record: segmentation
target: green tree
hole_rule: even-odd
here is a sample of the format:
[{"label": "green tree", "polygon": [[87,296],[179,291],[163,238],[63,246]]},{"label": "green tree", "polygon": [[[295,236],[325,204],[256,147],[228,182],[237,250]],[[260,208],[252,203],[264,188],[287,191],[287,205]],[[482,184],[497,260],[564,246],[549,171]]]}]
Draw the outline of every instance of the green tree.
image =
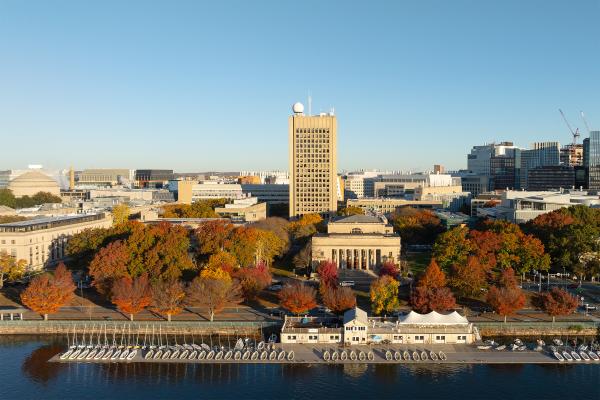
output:
[{"label": "green tree", "polygon": [[0,189],[0,205],[1,205],[12,208],[16,208],[16,199],[11,190],[9,189],[3,188],[5,189]]},{"label": "green tree", "polygon": [[21,278],[25,272],[27,261],[22,259],[18,260],[3,250],[4,251],[0,251],[0,289],[3,288],[5,281],[12,281]]}]

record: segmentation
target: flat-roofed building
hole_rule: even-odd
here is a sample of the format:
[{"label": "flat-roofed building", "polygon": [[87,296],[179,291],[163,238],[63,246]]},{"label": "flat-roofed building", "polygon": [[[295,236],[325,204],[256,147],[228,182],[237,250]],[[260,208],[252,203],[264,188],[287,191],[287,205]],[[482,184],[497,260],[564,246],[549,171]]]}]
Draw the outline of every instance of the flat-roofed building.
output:
[{"label": "flat-roofed building", "polygon": [[232,221],[241,222],[254,222],[266,218],[267,214],[267,203],[259,202],[256,197],[249,197],[251,198],[237,199],[232,202],[234,203],[226,204],[222,207],[216,207],[215,212],[221,216],[230,218]]},{"label": "flat-roofed building", "polygon": [[427,314],[420,314],[412,311],[405,315],[389,318],[369,317],[365,311],[356,307],[345,312],[342,318],[306,317],[294,317],[286,316],[280,335],[282,343],[315,344],[342,344],[346,346],[359,345],[374,345],[382,343],[395,344],[471,344],[475,342],[475,333],[472,323],[455,311],[447,314],[443,314],[433,311]]},{"label": "flat-roofed building", "polygon": [[392,213],[399,208],[404,207],[425,208],[429,209],[434,208],[441,208],[444,204],[440,201],[435,200],[433,201],[428,201],[408,200],[397,198],[364,198],[362,199],[349,199],[345,202],[347,207],[359,207],[365,211],[386,214]]},{"label": "flat-roofed building", "polygon": [[174,174],[173,170],[151,169],[139,169],[135,171],[135,179],[137,187],[150,187],[161,188],[166,185],[167,185],[169,181],[174,179]]},{"label": "flat-roofed building", "polygon": [[314,116],[304,114],[304,106],[297,102],[293,107],[294,114],[289,117],[289,160],[290,172],[289,209],[290,217],[298,217],[305,214],[318,213],[326,217],[336,214],[338,198],[344,195],[338,184],[336,147],[337,125],[336,117],[331,113],[324,113]]},{"label": "flat-roofed building", "polygon": [[129,184],[133,182],[134,178],[134,171],[130,169],[86,169],[78,173],[78,179],[76,180],[76,184],[82,186],[88,185],[99,186],[112,186]]},{"label": "flat-roofed building", "polygon": [[259,202],[265,202],[268,204],[287,204],[289,201],[289,184],[241,184],[243,194],[247,196],[257,197]]},{"label": "flat-roofed building", "polygon": [[94,228],[109,228],[112,224],[112,217],[108,214],[100,213],[95,214],[38,218],[25,221],[4,224],[0,224],[0,251],[4,251],[19,260],[23,259],[27,261],[29,270],[41,270],[44,266],[54,264],[66,258],[65,249],[71,236],[85,229]]},{"label": "flat-roofed building", "polygon": [[401,240],[400,236],[393,232],[393,228],[384,216],[354,215],[346,217],[341,217],[331,221],[327,225],[327,233],[314,235],[311,242],[312,250],[312,264],[314,268],[322,261],[332,261],[341,269],[376,270],[385,262],[389,260],[399,265],[400,259]]}]

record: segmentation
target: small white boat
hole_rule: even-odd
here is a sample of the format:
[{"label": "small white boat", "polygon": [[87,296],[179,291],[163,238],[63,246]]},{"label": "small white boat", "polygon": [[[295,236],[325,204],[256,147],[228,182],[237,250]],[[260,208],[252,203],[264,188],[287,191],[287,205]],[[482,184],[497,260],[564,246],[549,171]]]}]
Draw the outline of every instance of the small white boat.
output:
[{"label": "small white boat", "polygon": [[138,351],[137,349],[133,349],[132,352],[131,350],[127,356],[127,361],[129,361],[133,360],[135,356],[136,356]]},{"label": "small white boat", "polygon": [[188,349],[184,349],[186,350],[183,350],[179,356],[180,359],[187,359],[187,358],[189,354],[189,350]]},{"label": "small white boat", "polygon": [[523,344],[523,343],[520,339],[516,338],[514,341],[514,344],[518,346],[522,346]]},{"label": "small white boat", "polygon": [[441,351],[438,353],[440,360],[444,361],[447,360],[447,357],[445,353]]},{"label": "small white boat", "polygon": [[179,357],[180,353],[181,353],[179,349],[175,349],[173,353],[171,354],[170,359],[177,359]]},{"label": "small white boat", "polygon": [[[286,354],[285,350],[282,350],[278,355],[277,359],[280,361],[282,361],[286,358]],[[332,356],[332,360],[337,360],[338,354],[337,352],[334,352]]]},{"label": "small white boat", "polygon": [[121,353],[119,357],[120,360],[125,360],[129,354],[130,350],[127,348],[121,352]]},{"label": "small white boat", "polygon": [[161,357],[161,359],[165,360],[171,358],[171,351],[170,349],[166,349],[163,353]]},{"label": "small white boat", "polygon": [[591,359],[595,361],[600,361],[600,357],[597,354],[590,350],[588,350],[588,354]]},{"label": "small white boat", "polygon": [[555,351],[554,353],[553,351],[553,354],[557,360],[560,360],[558,361],[563,362],[565,359],[564,358],[559,352]]},{"label": "small white boat", "polygon": [[495,348],[495,350],[502,351],[500,350],[504,350],[506,349],[506,345],[502,344],[504,345],[500,345]]},{"label": "small white boat", "polygon": [[91,360],[95,357],[97,353],[97,349],[92,349],[88,354],[85,359],[87,360]]},{"label": "small white boat", "polygon": [[573,358],[567,351],[563,351],[563,353],[562,354],[565,359],[566,360],[570,362],[574,361],[573,360]]},{"label": "small white boat", "polygon": [[322,357],[324,361],[329,361],[331,356],[330,355],[329,351],[325,350]]},{"label": "small white boat", "polygon": [[68,359],[71,354],[73,353],[74,349],[70,349],[60,355],[59,359],[62,360]]},{"label": "small white boat", "polygon": [[370,350],[367,354],[367,356],[368,360],[373,361],[375,357],[373,352],[371,351]]},{"label": "small white boat", "polygon": [[519,351],[523,351],[527,350],[527,347],[524,345],[522,345],[518,347],[517,350]]},{"label": "small white boat", "polygon": [[[339,358],[339,353],[335,351],[334,351],[331,357],[332,361],[337,361]],[[285,357],[285,351],[282,351],[278,356],[278,360],[282,361]]]},{"label": "small white boat", "polygon": [[430,358],[434,361],[437,361],[438,360],[438,356],[435,352],[431,351],[429,354]]},{"label": "small white boat", "polygon": [[94,360],[98,360],[102,359],[107,349],[105,348],[103,348],[98,351],[94,358]]},{"label": "small white boat", "polygon": [[571,355],[575,361],[580,361],[582,360],[580,356],[577,352],[573,351],[571,351]]},{"label": "small white boat", "polygon": [[234,349],[235,350],[242,350],[244,347],[244,343],[243,339],[239,338],[236,343]]},{"label": "small white boat", "polygon": [[559,339],[553,339],[552,343],[553,342],[556,346],[563,346],[563,341]]},{"label": "small white boat", "polygon": [[250,359],[251,355],[251,351],[250,350],[247,350],[243,353],[242,358],[243,360],[247,360]]},{"label": "small white boat", "polygon": [[120,349],[115,349],[117,350],[113,352],[110,358],[112,360],[116,360],[120,357],[122,350]]},{"label": "small white boat", "polygon": [[160,349],[157,349],[152,358],[155,359],[160,359],[162,358],[163,350],[159,348]]},{"label": "small white boat", "polygon": [[210,350],[212,351],[209,351],[206,357],[207,360],[211,360],[215,357],[215,353],[216,354],[214,350]]},{"label": "small white boat", "polygon": [[240,360],[242,356],[242,352],[238,350],[234,352],[234,360]]},{"label": "small white boat", "polygon": [[194,349],[196,350],[193,350],[190,354],[188,358],[190,360],[196,359],[198,355],[198,350]]},{"label": "small white boat", "polygon": [[70,360],[76,359],[79,354],[83,350],[79,348],[73,351],[68,358]]},{"label": "small white boat", "polygon": [[581,357],[584,361],[589,361],[591,360],[589,356],[585,351],[581,350],[579,353]]},{"label": "small white boat", "polygon": [[295,357],[295,354],[293,350],[291,351],[287,354],[287,360],[289,361],[293,361]]},{"label": "small white boat", "polygon": [[541,339],[538,339],[536,342],[538,346],[542,347],[546,345],[545,341]]},{"label": "small white boat", "polygon": [[403,359],[406,360],[410,360],[410,354],[409,352],[405,350],[403,353]]},{"label": "small white boat", "polygon": [[90,350],[89,348],[85,348],[77,357],[77,360],[81,360],[85,358],[89,354]]},{"label": "small white boat", "polygon": [[412,357],[414,361],[420,361],[420,357],[418,352],[415,351],[412,353]]},{"label": "small white boat", "polygon": [[109,348],[102,357],[101,359],[104,360],[109,360],[112,356],[114,350],[111,348]]},{"label": "small white boat", "polygon": [[477,349],[482,350],[488,350],[492,348],[492,345],[486,344],[488,345],[479,345],[478,344]]},{"label": "small white boat", "polygon": [[265,346],[265,342],[262,341],[258,343],[257,350],[261,351],[263,350]]},{"label": "small white boat", "polygon": [[386,360],[391,361],[393,358],[393,353],[391,351],[387,350],[385,353],[385,356]]}]

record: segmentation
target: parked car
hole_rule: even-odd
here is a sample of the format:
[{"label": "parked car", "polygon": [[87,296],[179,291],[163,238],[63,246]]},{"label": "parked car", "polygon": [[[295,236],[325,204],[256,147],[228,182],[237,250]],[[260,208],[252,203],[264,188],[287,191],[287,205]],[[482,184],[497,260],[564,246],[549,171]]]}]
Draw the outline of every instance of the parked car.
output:
[{"label": "parked car", "polygon": [[280,284],[274,284],[270,286],[269,285],[268,290],[271,291],[276,292],[281,290],[282,289],[282,285]]},{"label": "parked car", "polygon": [[355,282],[353,281],[341,281],[339,284],[340,286],[345,287],[351,287],[355,286]]}]

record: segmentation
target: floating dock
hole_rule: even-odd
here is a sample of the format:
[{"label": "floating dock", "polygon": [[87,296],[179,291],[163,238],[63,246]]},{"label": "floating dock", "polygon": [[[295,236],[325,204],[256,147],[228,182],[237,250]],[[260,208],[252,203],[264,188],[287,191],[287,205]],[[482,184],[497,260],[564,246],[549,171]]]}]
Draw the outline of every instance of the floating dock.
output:
[{"label": "floating dock", "polygon": [[382,345],[345,347],[337,346],[321,346],[297,344],[274,344],[270,350],[256,351],[251,351],[247,358],[243,359],[242,355],[246,350],[241,351],[236,359],[232,353],[226,360],[227,349],[219,356],[213,355],[210,359],[186,358],[148,359],[144,358],[145,351],[138,350],[136,355],[131,359],[106,360],[84,359],[69,359],[61,360],[59,354],[50,359],[51,362],[70,363],[162,363],[207,364],[410,364],[414,365],[419,364],[570,364],[583,363],[600,365],[599,361],[590,360],[572,361],[559,361],[550,353],[542,351],[479,350],[475,346],[457,345],[430,345],[426,346],[404,345]]}]

